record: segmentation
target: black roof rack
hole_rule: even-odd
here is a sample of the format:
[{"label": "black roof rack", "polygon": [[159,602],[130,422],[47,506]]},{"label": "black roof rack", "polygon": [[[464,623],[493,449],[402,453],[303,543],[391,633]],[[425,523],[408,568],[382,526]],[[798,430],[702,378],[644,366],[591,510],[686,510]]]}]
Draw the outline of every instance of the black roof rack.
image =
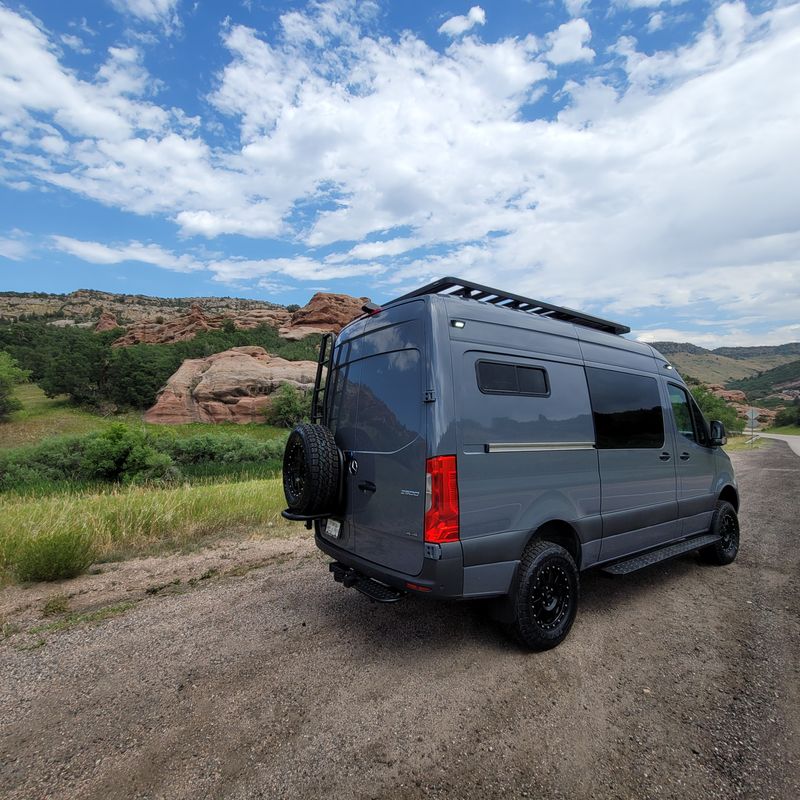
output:
[{"label": "black roof rack", "polygon": [[568,322],[619,335],[630,332],[630,328],[624,325],[569,309],[496,289],[453,277],[444,277],[391,301],[392,303],[411,298],[432,294],[440,294],[471,299],[501,307]]}]

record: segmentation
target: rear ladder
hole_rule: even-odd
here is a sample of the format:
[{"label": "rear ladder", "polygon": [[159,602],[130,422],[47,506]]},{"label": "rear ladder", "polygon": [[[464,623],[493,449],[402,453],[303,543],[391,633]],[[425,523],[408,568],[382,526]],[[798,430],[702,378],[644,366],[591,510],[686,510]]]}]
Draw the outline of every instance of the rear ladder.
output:
[{"label": "rear ladder", "polygon": [[[314,387],[312,395],[310,419],[313,424],[325,423],[325,404],[327,384],[330,372],[333,350],[333,333],[327,333],[322,336],[320,344]],[[323,386],[323,369],[325,369],[325,383]]]}]

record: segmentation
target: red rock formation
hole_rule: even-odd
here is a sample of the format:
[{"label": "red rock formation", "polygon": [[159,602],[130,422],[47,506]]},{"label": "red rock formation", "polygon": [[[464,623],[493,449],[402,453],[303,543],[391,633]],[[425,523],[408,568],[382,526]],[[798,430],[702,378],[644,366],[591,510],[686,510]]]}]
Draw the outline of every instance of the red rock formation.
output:
[{"label": "red rock formation", "polygon": [[315,333],[338,332],[351,321],[362,314],[362,305],[369,300],[365,297],[357,298],[342,294],[317,293],[311,299],[307,305],[293,313],[290,320],[278,330],[281,337],[291,340],[298,340]]},{"label": "red rock formation", "polygon": [[308,389],[313,387],[317,364],[310,361],[293,362],[271,355],[261,347],[237,347],[205,358],[186,360],[172,376],[160,393],[156,403],[145,415],[145,421],[163,424],[180,424],[192,422],[222,422],[245,423],[263,421],[265,410],[271,402],[271,395],[282,383],[289,383],[299,388]]},{"label": "red rock formation", "polygon": [[155,344],[166,344],[193,339],[199,332],[220,329],[229,318],[237,329],[251,329],[265,324],[275,327],[288,321],[289,313],[283,309],[254,309],[220,315],[207,316],[199,304],[193,303],[188,313],[163,323],[148,321],[138,323],[130,327],[127,333],[113,343],[113,347],[125,347],[140,343]]},{"label": "red rock formation", "polygon": [[116,317],[114,314],[108,311],[102,311],[101,316],[94,328],[94,331],[98,333],[116,329],[120,326]]}]

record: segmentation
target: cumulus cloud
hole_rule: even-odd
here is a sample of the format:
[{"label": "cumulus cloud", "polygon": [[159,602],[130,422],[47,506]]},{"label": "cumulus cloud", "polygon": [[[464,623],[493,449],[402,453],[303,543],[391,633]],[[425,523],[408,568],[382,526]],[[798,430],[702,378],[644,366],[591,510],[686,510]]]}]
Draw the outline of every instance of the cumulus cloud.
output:
[{"label": "cumulus cloud", "polygon": [[469,9],[468,14],[454,16],[448,19],[439,27],[438,32],[451,37],[455,37],[460,36],[477,25],[484,25],[486,21],[486,15],[484,10],[479,6],[474,6]]},{"label": "cumulus cloud", "polygon": [[[541,39],[531,36],[488,41],[457,36],[442,53],[409,31],[398,37],[372,36],[369,4],[337,0],[287,11],[270,37],[246,26],[228,23],[220,30],[227,58],[208,90],[208,119],[236,135],[210,144],[197,120],[156,101],[155,86],[136,47],[112,47],[96,75],[78,75],[59,62],[59,49],[37,22],[0,7],[0,127],[6,159],[4,181],[10,185],[57,186],[119,209],[172,219],[183,234],[212,238],[227,234],[278,240],[298,254],[283,259],[189,258],[227,283],[364,279],[362,292],[385,298],[440,274],[456,274],[574,306],[621,315],[634,323],[642,310],[719,306],[756,321],[797,319],[800,229],[794,210],[800,173],[795,140],[800,111],[800,8],[795,4],[752,14],[741,2],[717,5],[696,35],[678,48],[654,52],[625,35],[594,62],[589,24],[577,17]],[[182,255],[138,243],[82,248],[60,242],[96,259],[150,255],[166,268],[180,268]],[[534,119],[530,103],[551,84],[559,84],[560,112]],[[568,64],[569,82],[557,81],[562,64]],[[663,327],[676,327],[665,309]]]},{"label": "cumulus cloud", "polygon": [[585,19],[579,18],[560,25],[558,29],[547,36],[547,42],[549,46],[547,57],[550,62],[557,65],[580,61],[591,61],[595,55],[595,51],[585,45],[591,40],[591,29]]},{"label": "cumulus cloud", "polygon": [[190,272],[205,268],[203,264],[186,254],[177,255],[155,244],[145,244],[135,241],[124,244],[110,246],[98,242],[78,240],[67,236],[55,235],[51,237],[51,245],[56,249],[90,263],[107,265],[128,262],[143,263],[178,272]]}]

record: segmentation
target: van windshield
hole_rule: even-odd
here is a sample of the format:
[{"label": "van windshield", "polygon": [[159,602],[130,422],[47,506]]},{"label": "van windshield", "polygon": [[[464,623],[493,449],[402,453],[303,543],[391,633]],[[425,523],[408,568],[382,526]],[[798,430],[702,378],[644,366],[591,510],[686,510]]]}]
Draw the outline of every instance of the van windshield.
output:
[{"label": "van windshield", "polygon": [[331,376],[332,394],[329,419],[329,424],[340,447],[353,450],[377,452],[394,452],[408,445],[420,435],[422,428],[422,395],[420,353],[418,349],[405,349],[388,353],[377,354],[336,368]]}]

